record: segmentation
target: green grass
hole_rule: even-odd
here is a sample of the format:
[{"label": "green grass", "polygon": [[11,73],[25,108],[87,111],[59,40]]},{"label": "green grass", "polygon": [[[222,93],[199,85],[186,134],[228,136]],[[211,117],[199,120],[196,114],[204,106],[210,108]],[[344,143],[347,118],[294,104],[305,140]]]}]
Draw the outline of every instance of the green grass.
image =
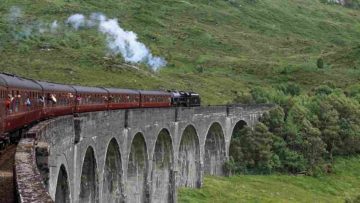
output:
[{"label": "green grass", "polygon": [[346,198],[352,198],[360,194],[360,156],[348,158],[339,158],[335,161],[333,174],[319,177],[298,176],[288,175],[270,175],[266,176],[258,175],[246,175],[230,177],[205,177],[203,189],[192,189],[184,188],[179,190],[179,202],[183,203],[188,202],[198,203],[205,202],[222,203],[243,202],[344,202]]},{"label": "green grass", "polygon": [[[358,46],[360,45],[360,17],[358,11],[335,5],[328,5],[316,0],[263,0],[259,1],[243,0],[130,0],[109,0],[105,1],[93,0],[73,0],[69,1],[57,0],[2,0],[0,6],[0,70],[38,79],[75,84],[108,86],[128,88],[155,89],[193,89],[201,94],[206,104],[222,104],[230,102],[235,97],[234,91],[247,92],[252,86],[267,86],[290,81],[298,83],[305,89],[330,81],[340,87],[346,87],[359,81],[360,71]],[[158,73],[152,73],[142,64],[139,71],[123,63],[121,57],[106,59],[106,49],[103,36],[94,30],[85,30],[74,32],[67,28],[55,34],[45,34],[17,40],[21,26],[41,21],[47,23],[57,19],[61,25],[70,15],[78,12],[86,14],[101,12],[112,18],[118,18],[125,29],[136,32],[140,40],[146,44],[154,54],[165,57],[169,64]],[[9,10],[12,6],[18,6],[24,11],[24,17],[18,24],[16,33],[7,19]],[[316,69],[316,59],[323,57],[328,68],[321,70]],[[43,47],[50,47],[50,51],[43,51]]]},{"label": "green grass", "polygon": [[[144,89],[191,89],[200,93],[204,104],[223,104],[231,102],[236,96],[235,92],[247,92],[254,86],[266,87],[287,82],[297,83],[305,90],[324,83],[330,82],[343,89],[360,82],[360,11],[335,5],[324,4],[317,0],[148,0],[0,0],[0,70],[32,78],[62,83]],[[354,195],[360,188],[359,158],[337,160],[335,174],[319,178],[291,176],[243,176],[227,178],[206,177],[203,190],[182,190],[180,197],[181,202],[236,202],[240,200],[256,202],[292,202],[296,201],[309,202],[341,202],[345,197]],[[118,18],[123,28],[136,32],[140,40],[148,46],[154,55],[163,56],[168,61],[168,65],[156,74],[143,65],[134,66],[125,63],[121,57],[107,57],[106,52],[105,37],[99,34],[96,30],[88,29],[75,32],[66,27],[55,34],[49,33],[22,38],[22,27],[37,22],[50,23],[57,19],[62,26],[70,14],[78,13],[89,14],[93,12],[101,12],[111,18]],[[23,9],[24,17],[13,26],[8,20],[8,12],[13,5]],[[324,58],[325,68],[320,70],[316,67],[316,62],[319,57]]]}]

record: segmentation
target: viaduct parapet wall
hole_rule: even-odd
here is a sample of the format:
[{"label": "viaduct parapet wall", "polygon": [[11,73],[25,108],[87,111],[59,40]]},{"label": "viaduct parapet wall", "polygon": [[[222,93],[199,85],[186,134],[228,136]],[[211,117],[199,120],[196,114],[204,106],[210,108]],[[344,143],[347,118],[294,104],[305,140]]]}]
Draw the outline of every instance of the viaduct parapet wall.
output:
[{"label": "viaduct parapet wall", "polygon": [[[35,137],[34,146],[36,157],[36,162],[41,176],[48,195],[57,202],[149,202],[153,203],[170,202],[176,202],[176,188],[181,187],[201,187],[204,174],[215,175],[223,175],[223,163],[227,160],[231,138],[235,128],[245,125],[254,126],[261,115],[273,107],[268,105],[244,106],[216,106],[189,108],[165,108],[133,109],[84,113],[74,116],[58,117],[43,124],[28,133],[28,137]],[[17,176],[18,185],[21,185],[22,177]],[[21,164],[21,156],[17,157],[17,163]],[[25,143],[34,142],[27,139]]]}]

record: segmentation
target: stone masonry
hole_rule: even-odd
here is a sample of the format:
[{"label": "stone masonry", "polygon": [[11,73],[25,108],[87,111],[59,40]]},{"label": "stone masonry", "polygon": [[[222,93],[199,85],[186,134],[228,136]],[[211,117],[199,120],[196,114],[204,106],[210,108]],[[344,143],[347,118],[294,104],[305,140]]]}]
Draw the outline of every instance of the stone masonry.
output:
[{"label": "stone masonry", "polygon": [[128,202],[132,203],[143,202],[157,203],[176,202],[176,188],[181,187],[202,187],[202,177],[207,174],[212,175],[224,175],[223,168],[223,163],[227,160],[230,142],[235,126],[240,122],[250,126],[254,126],[262,114],[273,107],[269,105],[258,105],[254,106],[238,105],[236,106],[216,106],[189,108],[165,108],[133,109],[84,113],[74,116],[59,117],[47,122],[47,125],[36,138],[36,143],[39,143],[38,151],[45,155],[37,158],[41,164],[40,171],[45,189],[55,202]]}]

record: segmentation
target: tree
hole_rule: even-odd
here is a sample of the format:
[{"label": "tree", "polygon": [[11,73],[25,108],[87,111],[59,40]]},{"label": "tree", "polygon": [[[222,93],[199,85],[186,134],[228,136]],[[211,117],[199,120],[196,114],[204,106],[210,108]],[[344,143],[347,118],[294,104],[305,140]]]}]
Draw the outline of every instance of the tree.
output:
[{"label": "tree", "polygon": [[326,100],[322,100],[319,104],[319,109],[318,113],[319,123],[320,121],[318,128],[320,129],[321,133],[322,140],[326,143],[329,154],[331,161],[333,158],[333,153],[336,146],[336,144],[340,139],[339,133],[340,129],[340,127],[338,123],[339,119],[339,114],[335,108]]},{"label": "tree", "polygon": [[270,173],[272,170],[275,164],[273,160],[272,143],[272,138],[273,134],[269,132],[267,126],[261,123],[257,123],[253,131],[250,127],[246,126],[242,129],[235,133],[238,135],[234,135],[230,147],[230,153],[231,159],[233,159],[236,165],[236,171],[244,173]]},{"label": "tree", "polygon": [[272,109],[268,112],[264,114],[262,118],[260,118],[260,121],[266,125],[272,133],[281,134],[283,130],[285,122],[285,114],[283,108],[282,109],[279,105],[277,108]]}]

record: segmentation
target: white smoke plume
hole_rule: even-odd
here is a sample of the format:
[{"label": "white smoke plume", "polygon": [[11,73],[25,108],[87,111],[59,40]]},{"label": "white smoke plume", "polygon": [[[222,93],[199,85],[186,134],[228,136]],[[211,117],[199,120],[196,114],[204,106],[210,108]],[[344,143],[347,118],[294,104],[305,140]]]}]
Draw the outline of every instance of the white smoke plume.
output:
[{"label": "white smoke plume", "polygon": [[23,16],[22,12],[20,8],[16,6],[12,6],[14,7],[11,7],[8,15],[8,21],[11,23],[17,23],[22,16]]},{"label": "white smoke plume", "polygon": [[116,54],[120,53],[124,58],[126,62],[136,63],[143,62],[149,65],[155,71],[162,67],[166,65],[166,61],[159,57],[154,57],[149,50],[143,43],[139,42],[137,36],[134,32],[125,30],[120,27],[116,19],[111,19],[107,20],[100,21],[99,27],[99,31],[103,33],[107,36],[108,47],[112,52]]},{"label": "white smoke plume", "polygon": [[47,26],[43,23],[40,22],[36,27],[36,31],[37,29],[39,33],[42,34],[48,31]]},{"label": "white smoke plume", "polygon": [[52,22],[50,26],[50,32],[52,33],[56,33],[58,28],[59,28],[59,24],[58,24],[57,20],[56,20]]},{"label": "white smoke plume", "polygon": [[50,32],[53,33],[57,32],[60,26],[56,20],[51,23],[47,23],[40,20],[32,21],[25,24],[26,20],[24,18],[23,12],[20,7],[14,6],[10,8],[8,15],[7,21],[12,29],[13,35],[16,40],[20,40],[23,39],[28,38],[33,35],[39,35]]},{"label": "white smoke plume", "polygon": [[344,0],[327,0],[329,4],[330,3],[334,3],[344,5],[346,4],[346,1]]},{"label": "white smoke plume", "polygon": [[99,13],[92,13],[90,16],[90,17],[89,21],[88,19],[86,23],[88,27],[95,27],[99,25],[99,23],[106,20],[106,18],[103,14]]},{"label": "white smoke plume", "polygon": [[160,57],[153,56],[149,49],[142,43],[138,41],[138,38],[135,32],[127,31],[120,27],[117,19],[108,19],[103,15],[99,13],[92,13],[89,19],[86,19],[84,15],[80,14],[75,14],[69,17],[67,21],[73,28],[78,29],[82,27],[89,27],[87,28],[98,26],[98,31],[106,35],[107,39],[107,46],[112,54],[121,54],[126,62],[135,63],[144,63],[151,67],[155,72],[166,65],[166,60]]},{"label": "white smoke plume", "polygon": [[71,15],[67,20],[66,23],[70,24],[71,26],[77,30],[82,27],[85,27],[86,23],[85,25],[85,16],[81,14],[73,14],[75,15]]},{"label": "white smoke plume", "polygon": [[[142,43],[138,39],[137,34],[131,31],[124,30],[119,24],[117,19],[109,19],[104,15],[100,13],[92,13],[88,18],[83,15],[78,13],[70,16],[65,23],[69,25],[76,30],[84,28],[96,28],[101,33],[105,35],[107,40],[107,46],[111,54],[117,55],[121,54],[125,61],[129,63],[143,63],[152,68],[152,70],[156,71],[165,66],[167,63],[165,59],[161,57],[153,56],[150,50]],[[47,33],[56,33],[61,27],[57,20],[56,20],[51,23],[45,23],[42,21],[34,21],[28,24],[24,24],[22,21],[23,17],[22,10],[18,7],[15,6],[10,9],[8,16],[8,21],[13,30],[14,39],[20,40],[28,38],[33,35],[41,35]]]}]

